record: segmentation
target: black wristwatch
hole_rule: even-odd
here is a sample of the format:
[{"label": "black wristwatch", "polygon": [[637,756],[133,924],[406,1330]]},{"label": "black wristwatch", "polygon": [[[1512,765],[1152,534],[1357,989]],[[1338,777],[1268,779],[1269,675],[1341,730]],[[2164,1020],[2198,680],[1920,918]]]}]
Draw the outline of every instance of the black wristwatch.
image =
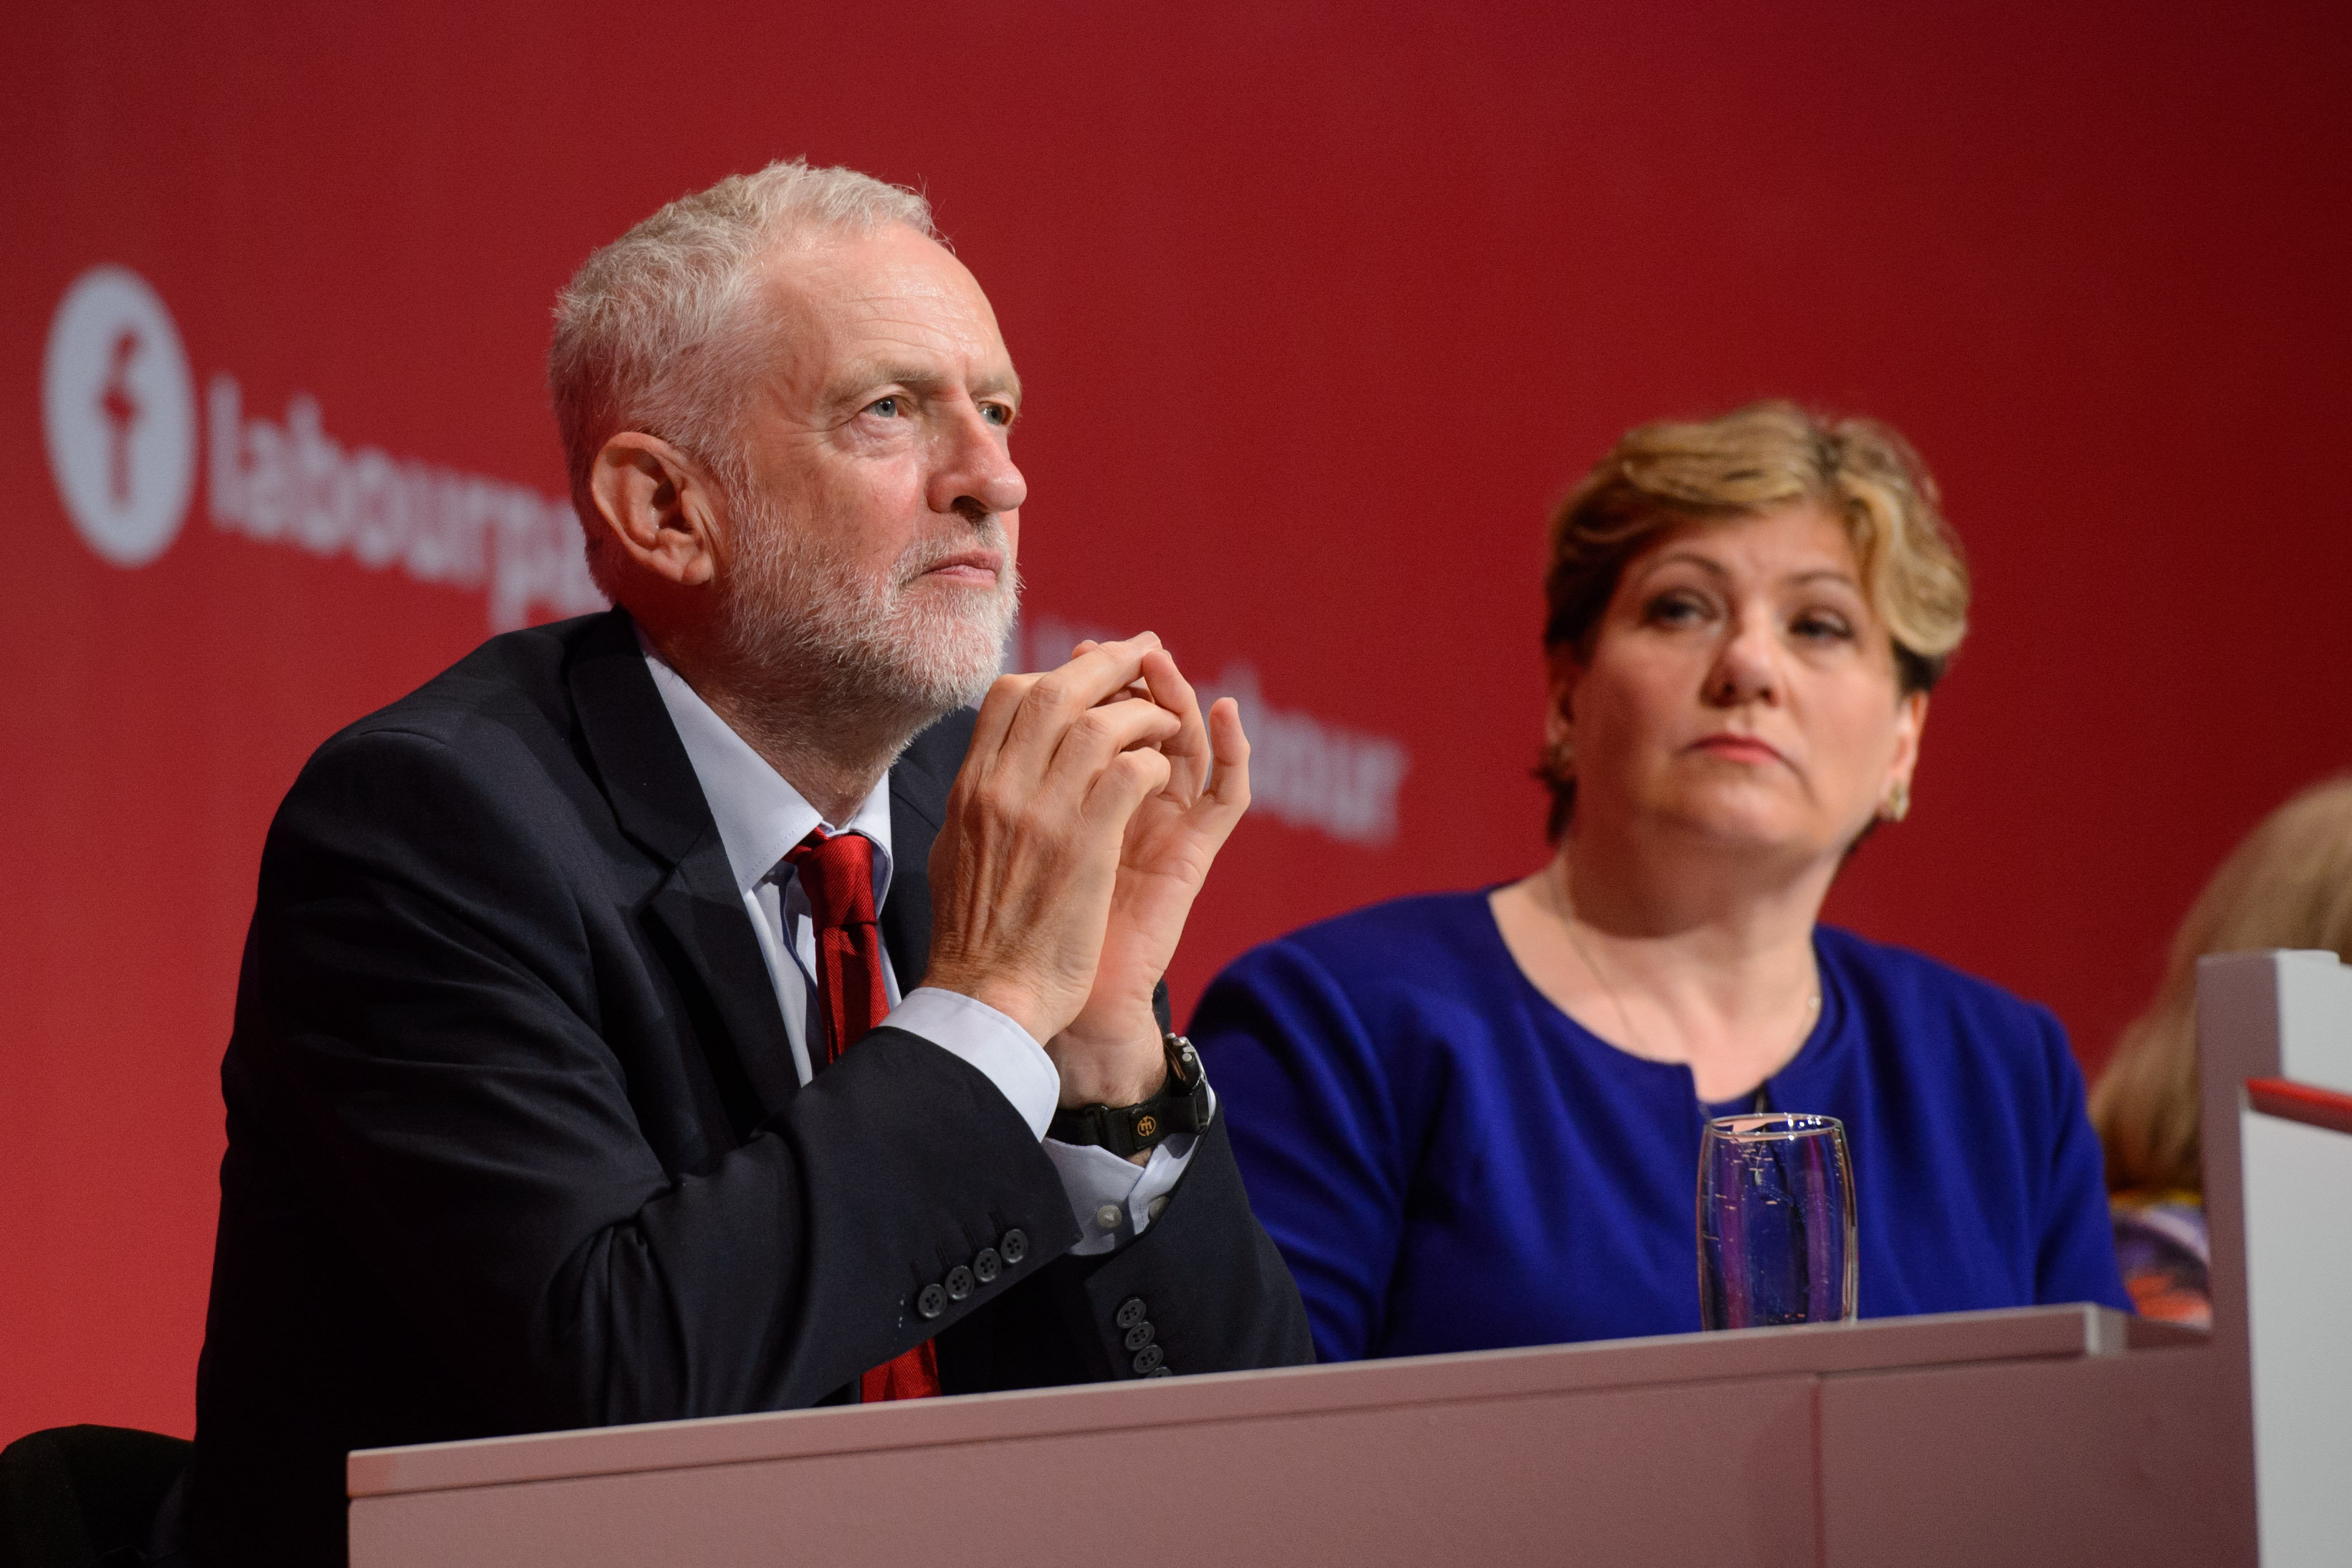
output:
[{"label": "black wristwatch", "polygon": [[1098,1103],[1058,1110],[1050,1122],[1046,1137],[1064,1143],[1101,1146],[1125,1158],[1152,1149],[1171,1134],[1204,1131],[1211,1122],[1211,1101],[1202,1065],[1192,1043],[1181,1036],[1162,1032],[1168,1078],[1157,1095],[1136,1104],[1117,1108]]}]

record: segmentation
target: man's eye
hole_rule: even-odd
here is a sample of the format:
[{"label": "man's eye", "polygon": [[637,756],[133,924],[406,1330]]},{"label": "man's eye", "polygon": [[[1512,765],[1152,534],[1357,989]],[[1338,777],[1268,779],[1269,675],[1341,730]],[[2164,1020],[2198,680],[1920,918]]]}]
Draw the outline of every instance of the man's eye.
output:
[{"label": "man's eye", "polygon": [[898,417],[901,410],[901,400],[895,396],[880,398],[867,406],[866,412],[887,419]]},{"label": "man's eye", "polygon": [[1009,426],[1013,417],[1013,410],[1004,405],[992,404],[983,406],[983,416],[992,424],[1001,427]]}]

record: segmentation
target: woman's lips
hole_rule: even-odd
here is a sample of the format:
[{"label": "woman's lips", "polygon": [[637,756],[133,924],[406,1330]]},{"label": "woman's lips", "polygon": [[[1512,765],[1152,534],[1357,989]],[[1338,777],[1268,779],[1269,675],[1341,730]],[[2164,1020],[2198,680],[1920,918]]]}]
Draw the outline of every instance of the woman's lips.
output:
[{"label": "woman's lips", "polygon": [[1728,761],[1756,764],[1783,762],[1787,760],[1774,748],[1755,737],[1725,733],[1706,736],[1694,743],[1692,748]]}]

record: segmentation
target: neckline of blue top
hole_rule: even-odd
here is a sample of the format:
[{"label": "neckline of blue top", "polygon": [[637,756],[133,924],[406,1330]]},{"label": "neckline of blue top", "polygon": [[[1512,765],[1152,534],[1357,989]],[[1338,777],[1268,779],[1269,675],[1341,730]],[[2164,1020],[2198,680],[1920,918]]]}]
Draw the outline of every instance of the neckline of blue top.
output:
[{"label": "neckline of blue top", "polygon": [[1504,885],[1496,883],[1465,896],[1476,900],[1474,923],[1478,938],[1492,944],[1494,957],[1509,972],[1519,989],[1522,1003],[1538,1019],[1551,1019],[1582,1053],[1606,1052],[1606,1058],[1646,1070],[1680,1075],[1689,1098],[1707,1118],[1748,1113],[1759,1094],[1770,1107],[1783,1108],[1792,1101],[1777,1089],[1782,1079],[1809,1072],[1834,1049],[1846,1008],[1843,982],[1822,939],[1827,929],[1816,921],[1811,938],[1822,997],[1821,1007],[1804,1041],[1789,1060],[1751,1090],[1725,1102],[1708,1102],[1698,1098],[1695,1076],[1686,1064],[1658,1061],[1633,1054],[1591,1031],[1541,991],[1520,965],[1496,921],[1489,895]]}]

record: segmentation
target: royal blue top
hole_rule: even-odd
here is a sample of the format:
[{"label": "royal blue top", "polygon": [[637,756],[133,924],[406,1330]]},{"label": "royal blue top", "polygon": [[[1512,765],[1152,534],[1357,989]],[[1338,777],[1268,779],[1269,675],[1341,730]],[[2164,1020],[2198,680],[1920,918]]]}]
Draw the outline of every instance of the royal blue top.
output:
[{"label": "royal blue top", "polygon": [[[1697,1331],[1695,1185],[1705,1110],[1687,1067],[1640,1059],[1597,1038],[1538,992],[1510,956],[1482,891],[1401,899],[1314,925],[1246,952],[1211,985],[1192,1023],[1255,1211],[1284,1253],[1302,1291],[1322,1359],[1342,1360]],[[2082,1077],[2053,1014],[1927,958],[1823,926],[1815,932],[1822,1005],[1811,1036],[1765,1087],[1773,1110],[1828,1114],[1843,1121],[1855,1171],[1860,1314],[1867,1317],[2083,1300],[2129,1310],[2112,1244],[2100,1150],[2085,1115]]]}]

